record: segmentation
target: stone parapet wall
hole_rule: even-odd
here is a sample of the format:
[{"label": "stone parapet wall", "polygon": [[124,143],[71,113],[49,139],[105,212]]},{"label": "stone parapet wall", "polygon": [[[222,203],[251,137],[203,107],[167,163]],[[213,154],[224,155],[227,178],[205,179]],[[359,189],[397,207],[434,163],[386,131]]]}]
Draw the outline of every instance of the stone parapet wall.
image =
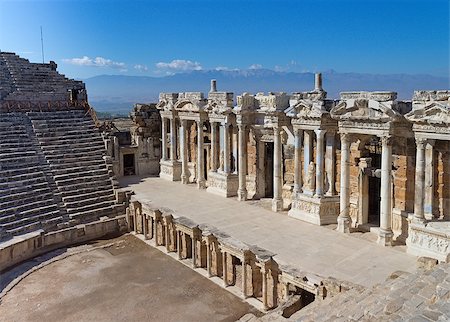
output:
[{"label": "stone parapet wall", "polygon": [[101,220],[64,229],[45,233],[43,230],[41,230],[15,237],[7,241],[0,244],[0,272],[23,261],[27,260],[36,256],[54,249],[99,238],[111,234],[119,234],[127,231],[126,216],[117,216],[116,218]]},{"label": "stone parapet wall", "polygon": [[208,225],[196,223],[187,218],[178,216],[168,209],[153,206],[149,201],[132,198],[127,213],[128,228],[157,247],[163,246],[166,252],[178,254],[178,260],[188,261],[193,268],[204,268],[210,278],[215,277],[221,278],[225,287],[234,287],[243,298],[254,298],[260,301],[263,308],[267,310],[284,307],[284,304],[295,299],[298,310],[315,300],[321,300],[352,288],[362,289],[360,286],[330,278],[324,278],[316,274],[304,272],[284,263],[275,258],[276,254],[255,245],[249,245],[237,240],[216,228]]}]

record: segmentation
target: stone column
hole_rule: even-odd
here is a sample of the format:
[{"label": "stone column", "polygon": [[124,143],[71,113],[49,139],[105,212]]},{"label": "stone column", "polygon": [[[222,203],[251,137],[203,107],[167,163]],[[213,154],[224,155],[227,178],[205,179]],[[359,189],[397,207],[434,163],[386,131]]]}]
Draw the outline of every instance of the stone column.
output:
[{"label": "stone column", "polygon": [[227,174],[230,173],[230,140],[229,125],[225,123],[223,126],[223,172]]},{"label": "stone column", "polygon": [[217,123],[215,122],[211,122],[211,171],[217,172],[218,164],[217,162],[219,153],[218,138],[218,130]]},{"label": "stone column", "polygon": [[336,162],[335,143],[335,131],[327,131],[326,136],[326,141],[325,164],[325,171],[327,179],[328,184],[328,188],[326,192],[326,196],[333,196],[335,193],[335,187],[336,173],[335,166]]},{"label": "stone column", "polygon": [[422,138],[416,138],[416,162],[415,185],[415,192],[414,215],[414,222],[423,224],[425,222],[424,211],[424,199],[425,195],[424,191],[425,179],[425,146],[426,140]]},{"label": "stone column", "polygon": [[294,189],[293,187],[294,196],[298,195],[297,194],[302,192],[302,180],[301,157],[301,153],[302,141],[303,131],[300,129],[295,129],[294,134],[294,146],[295,150],[294,151]]},{"label": "stone column", "polygon": [[194,269],[198,267],[197,262],[197,240],[195,236],[196,235],[193,235],[191,241],[191,246],[192,262],[192,266]]},{"label": "stone column", "polygon": [[283,207],[282,194],[282,153],[281,132],[281,128],[277,127],[273,127],[274,139],[273,174],[273,191],[272,210],[276,212],[281,211]]},{"label": "stone column", "polygon": [[208,277],[212,277],[212,261],[211,246],[209,239],[206,241],[207,249],[207,267]]},{"label": "stone column", "polygon": [[315,130],[316,136],[316,187],[315,196],[321,198],[319,197],[323,197],[324,191],[324,179],[323,175],[324,171],[324,137],[327,130],[319,129]]},{"label": "stone column", "polygon": [[430,220],[434,218],[434,214],[433,210],[434,206],[434,176],[435,172],[434,161],[434,150],[435,140],[427,140],[425,147],[425,172],[424,199],[424,214],[426,219]]},{"label": "stone column", "polygon": [[392,226],[392,173],[391,175],[392,167],[392,138],[389,136],[385,136],[381,138],[382,142],[381,179],[381,190],[380,213],[380,227],[378,239],[378,243],[384,246],[391,246],[393,237]]},{"label": "stone column", "polygon": [[181,155],[181,163],[182,161],[181,170],[181,180],[183,184],[187,184],[189,181],[188,174],[188,149],[186,137],[187,125],[187,120],[181,120],[181,130],[180,135],[181,147],[180,151]]},{"label": "stone column", "polygon": [[244,298],[248,298],[247,293],[247,267],[245,255],[244,254],[244,258],[242,260],[242,290]]},{"label": "stone column", "polygon": [[176,119],[173,116],[170,120],[170,139],[171,143],[170,150],[170,157],[172,162],[177,160],[177,153],[176,155],[177,147],[176,128],[175,121],[176,123]]},{"label": "stone column", "polygon": [[201,189],[205,188],[204,169],[204,153],[203,148],[204,150],[203,143],[203,122],[204,121],[200,120],[197,123],[197,186],[200,190]]},{"label": "stone column", "polygon": [[246,127],[243,123],[238,125],[239,131],[238,141],[239,146],[238,151],[238,157],[239,161],[238,168],[238,178],[239,182],[238,195],[238,200],[243,201],[247,200],[246,178],[247,174],[247,148],[246,131]]},{"label": "stone column", "polygon": [[167,160],[167,130],[166,126],[167,126],[165,117],[161,117],[162,133],[162,142],[161,146],[162,150],[162,160]]},{"label": "stone column", "polygon": [[337,231],[344,233],[349,233],[350,231],[351,220],[349,208],[350,208],[350,138],[348,134],[341,134],[341,169],[340,192],[340,212],[336,222],[338,222]]},{"label": "stone column", "polygon": [[227,276],[228,272],[227,257],[227,253],[224,251],[222,251],[222,259],[223,277],[224,287],[230,286],[228,284],[228,280]]},{"label": "stone column", "polygon": [[[303,163],[304,170],[305,177],[303,178],[305,182],[307,179],[307,175],[309,166],[313,156],[312,149],[313,151],[312,132],[310,131],[304,131],[304,143],[303,141],[304,147],[304,165]],[[303,189],[303,192],[308,191],[307,187],[306,189]]]},{"label": "stone column", "polygon": [[181,260],[182,258],[182,246],[181,248],[182,243],[181,239],[182,237],[182,233],[181,231],[177,231],[177,248],[178,260]]}]

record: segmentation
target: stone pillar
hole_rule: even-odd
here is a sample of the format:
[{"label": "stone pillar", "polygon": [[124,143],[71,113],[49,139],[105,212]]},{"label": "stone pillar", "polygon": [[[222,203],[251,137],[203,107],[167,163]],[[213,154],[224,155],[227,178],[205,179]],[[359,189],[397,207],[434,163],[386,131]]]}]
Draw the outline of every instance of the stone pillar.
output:
[{"label": "stone pillar", "polygon": [[181,260],[182,258],[182,249],[181,244],[182,246],[182,240],[181,242],[182,234],[184,234],[180,231],[177,231],[177,248],[178,260]]},{"label": "stone pillar", "polygon": [[161,117],[162,133],[162,142],[161,147],[162,145],[162,160],[167,160],[167,130],[166,126],[167,126],[165,117]]},{"label": "stone pillar", "polygon": [[227,174],[230,173],[230,132],[229,125],[225,123],[223,126],[223,172]]},{"label": "stone pillar", "polygon": [[242,260],[242,290],[244,298],[248,298],[247,293],[247,267],[245,255],[244,254],[244,258]]},{"label": "stone pillar", "polygon": [[170,139],[171,143],[170,150],[170,157],[172,162],[177,160],[177,152],[176,154],[177,148],[176,128],[175,122],[176,124],[176,120],[173,116],[170,120]]},{"label": "stone pillar", "polygon": [[335,193],[335,188],[336,172],[335,166],[336,162],[335,143],[335,131],[328,131],[326,134],[326,141],[325,164],[325,171],[328,185],[326,193],[327,196],[333,196]]},{"label": "stone pillar", "polygon": [[324,191],[324,175],[323,177],[324,169],[324,137],[327,130],[319,129],[315,130],[316,136],[316,187],[315,196],[321,198],[319,197],[323,197]]},{"label": "stone pillar", "polygon": [[426,219],[430,220],[434,218],[434,214],[433,210],[434,206],[434,176],[435,172],[434,161],[435,161],[434,156],[434,150],[435,140],[427,140],[425,147],[425,175],[424,196],[425,194],[424,201],[424,215]]},{"label": "stone pillar", "polygon": [[198,267],[197,262],[197,238],[195,237],[195,233],[194,233],[191,240],[191,247],[192,261],[192,265],[194,269]]},{"label": "stone pillar", "polygon": [[203,143],[203,122],[204,121],[200,120],[197,123],[197,186],[200,190],[201,189],[205,188],[204,169],[204,153],[203,148],[204,150]]},{"label": "stone pillar", "polygon": [[238,171],[239,175],[238,176],[239,183],[238,194],[238,200],[243,201],[247,200],[246,178],[247,174],[247,150],[246,127],[243,123],[238,125],[239,131],[238,141],[239,146],[238,151],[238,160],[239,158]]},{"label": "stone pillar", "polygon": [[[305,177],[304,175],[304,181],[307,180],[307,175],[309,166],[313,156],[313,141],[312,143],[313,136],[311,131],[304,131],[304,143],[303,141],[304,147],[304,165],[303,163]],[[304,191],[309,189],[307,189],[303,189],[303,193]]]},{"label": "stone pillar", "polygon": [[272,210],[276,212],[281,211],[283,207],[282,194],[282,160],[281,128],[275,126],[273,129],[274,136],[274,140],[273,173],[273,191]]},{"label": "stone pillar", "polygon": [[215,172],[216,172],[218,167],[218,163],[217,162],[219,153],[218,136],[218,130],[217,123],[215,122],[211,122],[211,170]]},{"label": "stone pillar", "polygon": [[323,90],[322,85],[322,74],[320,73],[315,73],[315,91],[321,91]]},{"label": "stone pillar", "polygon": [[295,129],[294,134],[294,149],[295,147],[294,154],[294,186],[293,191],[295,197],[298,193],[302,192],[302,180],[301,157],[301,153],[302,141],[303,131],[299,129]]},{"label": "stone pillar", "polygon": [[230,286],[228,284],[227,272],[228,273],[227,257],[227,253],[224,251],[222,251],[222,259],[223,277],[224,287]]},{"label": "stone pillar", "polygon": [[421,138],[416,138],[416,163],[415,186],[415,192],[414,215],[414,222],[419,223],[425,223],[424,210],[424,199],[425,195],[424,191],[425,179],[425,144],[426,140]]},{"label": "stone pillar", "polygon": [[350,209],[350,138],[348,134],[341,134],[341,169],[340,192],[340,211],[339,215],[337,219],[338,222],[337,231],[344,233],[349,233],[351,224]]},{"label": "stone pillar", "polygon": [[212,277],[212,260],[211,247],[209,239],[206,241],[207,249],[207,267],[208,277]]},{"label": "stone pillar", "polygon": [[188,149],[186,137],[187,125],[187,120],[181,120],[181,130],[180,135],[181,147],[180,151],[181,155],[181,163],[182,161],[181,170],[181,180],[183,184],[187,184],[189,182],[188,171]]},{"label": "stone pillar", "polygon": [[381,179],[381,190],[380,213],[380,227],[378,239],[378,243],[384,246],[391,246],[393,241],[392,222],[392,173],[391,175],[392,167],[392,137],[386,136],[381,138],[382,142]]}]

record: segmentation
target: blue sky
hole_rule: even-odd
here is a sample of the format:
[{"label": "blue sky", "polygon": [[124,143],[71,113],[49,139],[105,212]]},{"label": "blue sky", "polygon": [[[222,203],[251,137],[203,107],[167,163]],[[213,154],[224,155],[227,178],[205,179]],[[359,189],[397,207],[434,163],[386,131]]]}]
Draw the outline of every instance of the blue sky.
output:
[{"label": "blue sky", "polygon": [[449,70],[449,0],[384,0],[247,1],[220,0],[188,1],[165,0],[145,1],[55,1],[0,1],[0,50],[13,51],[34,62],[41,62],[40,25],[44,32],[45,61],[56,60],[60,71],[71,77],[82,78],[103,74],[144,75],[155,76],[191,70],[265,68],[288,71],[323,71],[332,69],[339,72],[428,74],[447,77]]}]

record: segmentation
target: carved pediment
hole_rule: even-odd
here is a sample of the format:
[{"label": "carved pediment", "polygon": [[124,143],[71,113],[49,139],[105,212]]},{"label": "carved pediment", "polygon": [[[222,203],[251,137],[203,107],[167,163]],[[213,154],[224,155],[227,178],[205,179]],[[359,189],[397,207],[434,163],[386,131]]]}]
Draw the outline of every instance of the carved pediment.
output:
[{"label": "carved pediment", "polygon": [[378,122],[396,121],[401,115],[393,109],[391,104],[365,99],[350,99],[348,100],[342,101],[331,109],[330,113],[332,118],[339,120],[364,120]]},{"label": "carved pediment", "polygon": [[201,101],[193,101],[189,99],[182,99],[178,101],[177,101],[173,108],[177,110],[177,111],[196,112],[200,112],[204,110],[204,103]]},{"label": "carved pediment", "polygon": [[285,113],[289,116],[297,118],[310,119],[312,118],[317,119],[329,114],[324,108],[323,104],[316,102],[303,100],[285,110]]},{"label": "carved pediment", "polygon": [[421,123],[437,125],[450,125],[450,106],[437,102],[433,102],[423,108],[414,110],[405,115],[408,120],[415,123]]},{"label": "carved pediment", "polygon": [[206,112],[219,115],[226,114],[230,113],[232,110],[233,109],[225,105],[221,102],[217,100],[209,100],[207,105],[203,108]]}]

